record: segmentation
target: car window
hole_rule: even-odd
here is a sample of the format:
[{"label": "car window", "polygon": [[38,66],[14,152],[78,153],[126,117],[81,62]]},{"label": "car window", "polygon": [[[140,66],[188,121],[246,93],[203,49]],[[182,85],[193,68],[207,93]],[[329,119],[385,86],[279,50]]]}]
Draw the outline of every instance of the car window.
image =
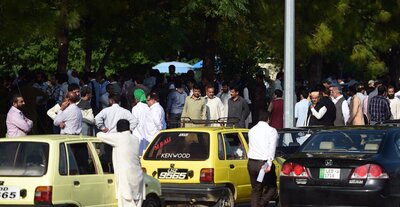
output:
[{"label": "car window", "polygon": [[148,147],[144,156],[143,157],[144,159],[155,160],[204,160],[208,159],[209,155],[209,148],[210,136],[208,133],[200,132],[165,132],[159,134]]},{"label": "car window", "polygon": [[400,137],[397,137],[395,142],[396,144],[397,149],[400,151]]},{"label": "car window", "polygon": [[378,153],[379,148],[383,138],[385,136],[384,132],[380,131],[336,131],[332,132],[326,132],[316,133],[311,136],[309,141],[302,147],[301,152],[340,152],[367,153]]},{"label": "car window", "polygon": [[219,132],[218,137],[218,156],[219,160],[225,160],[225,153],[224,142],[222,138],[222,136]]},{"label": "car window", "polygon": [[48,165],[49,155],[49,146],[47,143],[35,142],[0,142],[0,176],[42,176],[46,174]]},{"label": "car window", "polygon": [[229,160],[243,159],[247,159],[247,155],[243,144],[240,138],[238,133],[231,133],[227,134],[224,134],[224,140],[226,155],[226,159]]},{"label": "car window", "polygon": [[69,174],[72,175],[96,174],[96,170],[94,166],[93,159],[93,158],[88,147],[87,143],[76,143],[72,144],[68,144],[67,146],[68,150],[69,166]]},{"label": "car window", "polygon": [[62,175],[66,175],[68,174],[67,165],[67,159],[66,155],[65,144],[63,143],[60,144],[60,148],[59,165],[59,174]]},{"label": "car window", "polygon": [[277,147],[278,147],[299,146],[303,144],[304,142],[311,134],[310,134],[305,131],[291,131],[287,132],[278,132],[279,136],[279,141],[278,139]]},{"label": "car window", "polygon": [[109,174],[114,173],[112,161],[112,146],[109,145],[105,143],[95,142],[93,144],[96,150],[96,154],[97,153],[100,160],[104,175],[105,174]]}]

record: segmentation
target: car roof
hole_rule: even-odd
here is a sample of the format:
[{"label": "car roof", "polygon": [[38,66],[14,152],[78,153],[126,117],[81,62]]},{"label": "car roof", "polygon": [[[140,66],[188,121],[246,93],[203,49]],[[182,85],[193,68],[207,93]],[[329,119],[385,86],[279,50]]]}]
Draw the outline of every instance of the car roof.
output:
[{"label": "car roof", "polygon": [[246,132],[250,129],[243,128],[225,127],[214,127],[209,126],[205,127],[191,127],[179,128],[175,128],[163,130],[160,132],[235,132],[239,131],[244,132]]},{"label": "car roof", "polygon": [[0,139],[0,142],[16,142],[14,141],[21,142],[33,141],[36,142],[55,142],[74,141],[96,141],[100,139],[93,137],[81,135],[67,135],[53,134],[49,134],[47,135],[31,135],[19,137],[15,137],[5,138]]}]

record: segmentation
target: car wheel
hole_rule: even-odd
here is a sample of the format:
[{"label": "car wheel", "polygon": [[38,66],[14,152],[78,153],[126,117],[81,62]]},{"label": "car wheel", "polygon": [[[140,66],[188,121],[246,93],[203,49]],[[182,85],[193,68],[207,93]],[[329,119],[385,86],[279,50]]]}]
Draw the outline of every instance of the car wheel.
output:
[{"label": "car wheel", "polygon": [[142,206],[145,207],[161,207],[161,202],[159,198],[157,196],[153,195],[150,195],[146,196],[146,201],[145,199]]},{"label": "car wheel", "polygon": [[227,187],[223,192],[218,201],[214,206],[215,207],[234,207],[234,197],[232,192],[230,188]]}]

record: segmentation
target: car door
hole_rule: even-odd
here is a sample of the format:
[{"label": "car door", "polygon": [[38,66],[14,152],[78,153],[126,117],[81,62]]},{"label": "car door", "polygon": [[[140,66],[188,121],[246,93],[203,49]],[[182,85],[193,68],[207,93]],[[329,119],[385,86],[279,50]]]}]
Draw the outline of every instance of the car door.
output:
[{"label": "car door", "polygon": [[93,146],[96,152],[101,167],[102,173],[102,182],[106,183],[106,187],[104,189],[103,196],[104,204],[108,206],[108,205],[113,206],[117,206],[117,201],[115,187],[116,189],[115,182],[114,171],[112,163],[112,146],[109,145],[105,143],[99,142],[93,142]]},{"label": "car door", "polygon": [[223,133],[222,135],[224,144],[225,152],[225,159],[224,163],[229,167],[229,177],[230,181],[236,185],[237,191],[237,201],[247,200],[250,196],[251,192],[251,186],[247,168],[247,152],[245,148],[245,145],[240,137],[239,132],[233,132],[231,133]]},{"label": "car door", "polygon": [[75,201],[83,206],[103,206],[103,192],[106,187],[106,183],[101,177],[95,165],[92,152],[89,147],[87,142],[80,142],[76,143],[67,143],[65,146],[66,155],[68,166],[66,175],[60,177],[64,180],[63,183],[66,183],[73,189],[70,191],[71,195],[71,200]]}]

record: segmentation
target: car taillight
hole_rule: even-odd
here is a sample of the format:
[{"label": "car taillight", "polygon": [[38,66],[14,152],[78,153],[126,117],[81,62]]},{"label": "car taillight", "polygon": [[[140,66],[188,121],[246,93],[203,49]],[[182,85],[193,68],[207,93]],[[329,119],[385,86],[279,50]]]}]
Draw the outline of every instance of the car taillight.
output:
[{"label": "car taillight", "polygon": [[214,178],[214,169],[212,168],[203,168],[202,170],[201,168],[200,175],[200,181],[203,182],[213,182]]},{"label": "car taillight", "polygon": [[281,174],[281,176],[301,177],[308,177],[308,175],[304,166],[301,165],[296,163],[287,162],[286,161],[282,167]]},{"label": "car taillight", "polygon": [[367,165],[360,166],[355,169],[351,177],[351,179],[364,179],[369,178],[380,179],[384,179],[388,178],[388,174],[384,172],[383,168],[380,166],[376,164],[365,164]]},{"label": "car taillight", "polygon": [[51,204],[52,202],[52,186],[40,186],[36,188],[35,192],[34,203],[37,204]]}]

